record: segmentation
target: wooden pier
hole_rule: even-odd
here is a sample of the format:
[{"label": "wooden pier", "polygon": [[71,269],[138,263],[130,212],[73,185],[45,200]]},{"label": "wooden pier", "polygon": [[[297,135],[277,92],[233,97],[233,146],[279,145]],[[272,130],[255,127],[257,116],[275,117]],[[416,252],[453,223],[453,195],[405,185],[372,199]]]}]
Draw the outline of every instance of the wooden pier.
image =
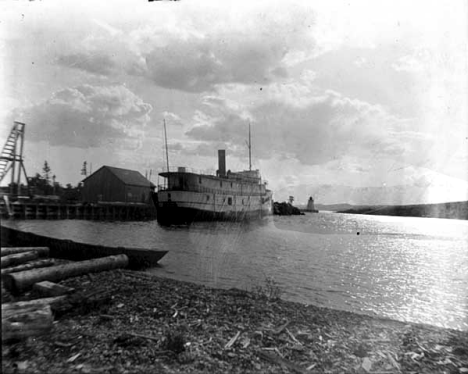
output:
[{"label": "wooden pier", "polygon": [[47,203],[25,202],[15,202],[7,204],[5,201],[0,201],[0,214],[1,218],[27,219],[73,219],[96,220],[121,221],[136,220],[150,220],[156,218],[156,210],[153,204],[126,204],[122,203],[96,204],[65,204],[46,202]]}]

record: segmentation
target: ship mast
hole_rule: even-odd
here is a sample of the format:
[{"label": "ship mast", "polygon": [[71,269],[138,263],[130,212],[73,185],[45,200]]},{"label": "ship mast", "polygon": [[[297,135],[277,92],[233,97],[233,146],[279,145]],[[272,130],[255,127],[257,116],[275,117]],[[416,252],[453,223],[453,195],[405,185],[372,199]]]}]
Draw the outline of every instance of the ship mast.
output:
[{"label": "ship mast", "polygon": [[169,172],[169,164],[168,153],[167,136],[166,123],[164,118],[164,127],[165,143],[166,157],[167,169],[168,174]]},{"label": "ship mast", "polygon": [[249,122],[249,141],[248,145],[249,151],[249,170],[250,172],[252,168],[251,159],[251,129],[250,120]]}]

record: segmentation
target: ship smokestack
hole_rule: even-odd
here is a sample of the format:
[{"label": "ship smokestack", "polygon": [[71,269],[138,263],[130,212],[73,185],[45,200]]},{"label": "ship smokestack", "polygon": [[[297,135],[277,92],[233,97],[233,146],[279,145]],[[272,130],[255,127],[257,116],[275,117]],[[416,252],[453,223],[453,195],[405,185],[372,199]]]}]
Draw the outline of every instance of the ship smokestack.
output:
[{"label": "ship smokestack", "polygon": [[225,176],[226,174],[226,161],[225,150],[218,150],[218,170],[219,176]]}]

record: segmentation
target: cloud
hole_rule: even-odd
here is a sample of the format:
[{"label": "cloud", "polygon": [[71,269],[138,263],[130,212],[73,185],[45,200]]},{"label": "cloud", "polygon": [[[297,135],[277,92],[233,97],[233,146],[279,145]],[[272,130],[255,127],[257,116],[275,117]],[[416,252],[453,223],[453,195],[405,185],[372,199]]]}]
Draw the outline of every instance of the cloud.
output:
[{"label": "cloud", "polygon": [[169,40],[169,46],[155,48],[145,56],[146,60],[147,75],[157,84],[163,87],[195,92],[209,91],[214,89],[216,85],[235,82],[249,84],[253,83],[264,84],[268,83],[279,77],[284,77],[287,73],[282,61],[287,53],[287,47],[274,39],[264,39],[253,36],[240,35],[237,37],[227,34],[200,38],[195,37],[188,40],[181,40],[175,39]]},{"label": "cloud", "polygon": [[197,124],[188,131],[186,133],[187,136],[196,140],[199,140],[207,142],[222,142],[234,144],[239,143],[242,138],[242,133],[241,129],[243,129],[245,133],[243,139],[246,139],[245,134],[247,134],[247,121],[238,114],[234,112],[225,111],[226,113],[215,116],[198,112],[196,116],[206,122],[203,124]]},{"label": "cloud", "polygon": [[[167,88],[174,88],[191,92],[211,91],[219,85],[232,83],[255,84],[267,84],[276,80],[287,77],[292,59],[296,64],[307,58],[314,49],[315,43],[309,27],[314,24],[313,12],[301,3],[287,4],[275,3],[268,6],[254,5],[238,9],[208,8],[200,9],[180,19],[176,28],[138,30],[135,34],[147,41],[143,55],[146,61],[146,73],[157,84]],[[306,50],[310,53],[300,55]]]},{"label": "cloud", "polygon": [[288,69],[310,57],[316,45],[309,29],[314,22],[312,10],[303,4],[283,4],[279,2],[270,6],[260,5],[249,5],[231,12],[225,8],[212,3],[201,7],[189,6],[180,11],[152,13],[143,27],[140,22],[125,27],[125,32],[109,22],[94,20],[92,33],[74,43],[74,47],[67,48],[68,52],[57,58],[59,64],[97,74],[111,74],[116,70],[149,79],[158,86],[190,92],[212,91],[219,85],[231,83],[256,84],[265,84],[288,77]]},{"label": "cloud", "polygon": [[[281,183],[274,187],[274,198],[281,201],[286,199],[290,195],[294,196],[298,204],[305,204],[309,195],[313,196],[316,203],[342,203],[380,205],[384,204],[395,205],[434,203],[453,201],[466,201],[468,197],[468,183],[462,180],[448,177],[442,174],[433,172],[429,170],[410,167],[407,173],[398,172],[388,173],[384,179],[368,174],[361,175],[362,178],[372,178],[381,183],[368,184],[366,179],[360,184],[349,184],[333,171],[334,179],[318,180],[311,183],[296,182],[291,184]],[[344,169],[343,174],[350,173]],[[326,170],[324,174],[330,174]]]},{"label": "cloud", "polygon": [[163,117],[168,124],[173,125],[183,126],[183,121],[180,116],[174,113],[166,111],[165,111],[162,113]]},{"label": "cloud", "polygon": [[63,66],[84,70],[94,74],[103,75],[108,75],[115,71],[116,66],[114,60],[110,56],[98,52],[96,53],[91,53],[78,53],[60,56],[57,60],[57,63]]},{"label": "cloud", "polygon": [[250,118],[252,125],[252,137],[256,157],[267,159],[279,155],[285,158],[294,158],[306,165],[317,165],[349,155],[360,157],[402,159],[415,157],[418,150],[430,144],[431,138],[400,130],[404,121],[388,113],[384,108],[361,101],[348,98],[332,91],[327,91],[318,96],[312,97],[298,106],[293,102],[278,100],[278,96],[275,92],[271,101],[266,100],[256,105],[239,109],[230,105],[228,100],[211,98],[195,117],[200,120],[185,134],[191,139],[208,142],[224,142],[229,146],[242,152],[247,138],[247,124]]},{"label": "cloud", "polygon": [[125,87],[120,85],[108,86],[100,86],[82,85],[76,87],[64,89],[54,93],[49,99],[38,104],[16,111],[20,118],[28,124],[28,141],[45,141],[54,146],[67,146],[83,148],[94,147],[111,144],[116,144],[121,147],[138,147],[142,138],[144,126],[148,123],[152,105],[146,103]]}]

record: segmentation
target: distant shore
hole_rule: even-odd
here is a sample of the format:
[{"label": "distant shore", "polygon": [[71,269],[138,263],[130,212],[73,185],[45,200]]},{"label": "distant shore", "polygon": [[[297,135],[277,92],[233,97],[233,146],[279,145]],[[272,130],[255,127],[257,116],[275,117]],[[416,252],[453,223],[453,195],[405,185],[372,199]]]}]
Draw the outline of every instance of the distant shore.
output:
[{"label": "distant shore", "polygon": [[323,204],[317,204],[315,207],[321,211],[326,211],[340,213],[356,214],[375,215],[403,216],[439,218],[454,219],[459,219],[468,220],[468,201],[461,201],[459,202],[452,202],[433,204],[390,205],[362,205],[340,204],[333,204],[329,205]]},{"label": "distant shore", "polygon": [[455,202],[436,204],[423,204],[413,205],[391,206],[373,206],[359,207],[338,211],[338,213],[363,214],[370,215],[406,216],[417,217],[442,218],[451,219],[459,219],[468,220],[468,201],[463,201],[461,202]]},{"label": "distant shore", "polygon": [[[255,286],[251,292],[236,289],[220,290],[190,283],[156,277],[143,272],[109,271],[101,273],[68,279],[63,284],[81,291],[108,291],[113,295],[106,305],[86,311],[76,311],[57,320],[50,334],[14,344],[4,344],[2,351],[2,373],[9,373],[168,373],[384,373],[418,372],[437,373],[456,372],[468,366],[468,332],[402,322],[279,300],[268,286]],[[2,302],[11,301],[8,295],[2,294]]]}]

